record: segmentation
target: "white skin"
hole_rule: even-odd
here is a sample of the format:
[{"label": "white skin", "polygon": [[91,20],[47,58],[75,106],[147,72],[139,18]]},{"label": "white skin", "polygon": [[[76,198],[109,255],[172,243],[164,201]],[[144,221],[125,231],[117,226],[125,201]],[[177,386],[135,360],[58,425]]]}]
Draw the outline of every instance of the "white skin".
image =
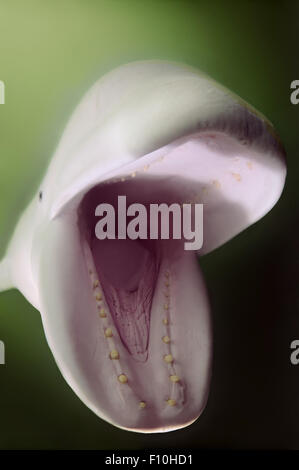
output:
[{"label": "white skin", "polygon": [[[98,198],[113,197],[121,191],[137,202],[151,202],[155,193],[159,200],[171,199],[175,202],[199,202],[204,204],[204,242],[201,254],[211,251],[266,214],[277,201],[282,191],[286,174],[283,151],[269,123],[236,97],[199,72],[186,66],[158,61],[132,63],[113,71],[94,85],[81,102],[69,123],[37,193],[19,221],[0,267],[0,288],[17,287],[41,313],[48,342],[62,374],[83,402],[100,417],[121,428],[142,432],[160,432],[181,428],[193,422],[201,413],[207,400],[211,362],[211,332],[208,300],[194,252],[184,252],[180,246],[161,245],[153,251],[151,246],[127,245],[125,255],[117,257],[126,265],[131,257],[132,263],[125,279],[122,272],[114,275],[115,256],[109,254],[110,246],[95,248],[89,242],[89,234],[79,226],[87,222],[82,203],[94,187]],[[114,295],[117,303],[127,302],[122,285],[134,291],[135,299],[144,292],[149,292],[150,302],[142,324],[136,318],[124,332],[119,330],[114,316],[123,314],[114,312],[106,296]],[[141,333],[138,344],[145,348],[138,361],[133,343],[129,347],[125,340]],[[109,359],[113,351],[117,351],[118,359]],[[171,298],[165,302],[165,287]],[[168,324],[163,323],[165,314],[169,320]],[[104,285],[108,278],[112,286]],[[155,267],[159,256],[159,269]]]}]

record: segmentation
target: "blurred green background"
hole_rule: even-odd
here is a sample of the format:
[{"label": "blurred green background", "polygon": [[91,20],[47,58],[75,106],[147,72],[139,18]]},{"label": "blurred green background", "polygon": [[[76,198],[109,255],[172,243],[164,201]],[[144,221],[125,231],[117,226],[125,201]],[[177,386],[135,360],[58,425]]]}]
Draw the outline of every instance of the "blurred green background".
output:
[{"label": "blurred green background", "polygon": [[290,81],[299,78],[299,2],[252,1],[122,0],[9,0],[0,0],[0,79],[6,84],[6,104],[0,106],[0,249],[2,254],[18,216],[34,192],[73,109],[85,91],[105,72],[119,65],[133,60],[158,58],[180,61],[200,68],[244,98],[267,116],[277,128],[288,154],[288,176],[285,191],[280,201],[265,218],[222,247],[201,260],[212,302],[214,329],[214,361],[210,397],[204,413],[196,423],[186,429],[162,435],[143,435],[119,430],[97,418],[75,395],[60,375],[46,342],[38,312],[15,290],[0,294],[0,338],[6,344],[6,365],[0,367],[0,449],[133,449],[157,447],[230,448],[299,448],[299,367],[289,364],[290,342],[299,338],[299,257],[298,242],[299,107],[290,104]]}]

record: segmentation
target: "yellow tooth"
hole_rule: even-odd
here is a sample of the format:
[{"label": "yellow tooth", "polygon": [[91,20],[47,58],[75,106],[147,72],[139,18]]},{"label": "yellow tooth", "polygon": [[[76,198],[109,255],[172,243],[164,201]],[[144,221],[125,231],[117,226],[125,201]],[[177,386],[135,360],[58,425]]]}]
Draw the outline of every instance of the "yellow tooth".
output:
[{"label": "yellow tooth", "polygon": [[118,376],[118,379],[120,383],[124,384],[128,382],[128,379],[126,375],[124,374],[122,374]]},{"label": "yellow tooth", "polygon": [[170,285],[168,281],[166,281],[165,284],[166,287],[170,287],[168,286]]},{"label": "yellow tooth", "polygon": [[107,314],[106,316],[106,312],[105,309],[101,307],[99,311],[99,316],[102,318],[106,318]]},{"label": "yellow tooth", "polygon": [[146,406],[146,402],[142,401],[140,401],[139,404],[139,408],[144,409]]},{"label": "yellow tooth", "polygon": [[167,303],[164,304],[164,309],[167,310],[169,309],[169,304]]},{"label": "yellow tooth", "polygon": [[167,318],[165,318],[164,317],[163,322],[164,325],[168,325],[168,323],[169,323]]},{"label": "yellow tooth", "polygon": [[180,380],[180,378],[176,375],[170,375],[170,377],[169,377],[172,382],[175,383],[179,382]]},{"label": "yellow tooth", "polygon": [[114,360],[115,360],[119,359],[119,354],[117,350],[112,350],[110,353],[110,358]]},{"label": "yellow tooth", "polygon": [[212,183],[213,184],[215,188],[220,189],[221,187],[221,185],[219,181],[217,180],[213,180]]},{"label": "yellow tooth", "polygon": [[96,295],[96,300],[98,301],[102,300],[102,294],[100,293]]},{"label": "yellow tooth", "polygon": [[167,363],[172,363],[173,361],[173,356],[170,354],[164,356],[164,361]]},{"label": "yellow tooth", "polygon": [[167,402],[168,405],[171,406],[175,406],[176,404],[176,400],[172,399],[168,399]]},{"label": "yellow tooth", "polygon": [[165,335],[167,336],[163,336],[162,339],[162,341],[167,344],[170,343],[170,339],[169,336]]},{"label": "yellow tooth", "polygon": [[240,182],[241,180],[242,179],[240,174],[238,173],[231,173],[233,177],[236,181]]},{"label": "yellow tooth", "polygon": [[113,335],[112,329],[111,328],[107,328],[105,331],[105,336],[108,337],[112,337]]},{"label": "yellow tooth", "polygon": [[93,287],[95,288],[99,286],[99,282],[97,279],[95,282],[94,280]]}]

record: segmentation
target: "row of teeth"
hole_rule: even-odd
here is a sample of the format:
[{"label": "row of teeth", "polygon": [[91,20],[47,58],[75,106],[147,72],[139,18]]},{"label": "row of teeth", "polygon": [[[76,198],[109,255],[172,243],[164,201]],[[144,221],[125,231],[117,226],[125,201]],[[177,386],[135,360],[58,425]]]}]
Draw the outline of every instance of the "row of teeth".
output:
[{"label": "row of teeth", "polygon": [[[165,159],[165,154],[157,158],[151,162],[145,165],[141,168],[136,169],[128,175],[105,180],[102,184],[107,184],[123,182],[133,179],[139,174],[146,172],[154,165],[161,162]],[[180,204],[182,208],[184,204],[194,204],[202,202],[204,198],[207,194],[211,188],[218,189],[218,191],[221,187],[221,183],[216,179],[212,179],[209,185],[202,187],[200,192],[196,194],[193,200],[185,201]],[[240,173],[234,172],[230,172],[231,176],[236,180],[234,181],[240,182],[242,178]],[[252,170],[253,165],[251,161],[247,160],[246,164],[249,170]],[[247,145],[246,141],[241,140],[242,145]],[[240,158],[235,158],[234,161],[238,162]]]},{"label": "row of teeth", "polygon": [[170,392],[170,396],[166,401],[169,406],[176,406],[180,402],[181,405],[184,399],[183,385],[181,380],[175,369],[173,354],[172,356],[171,351],[170,323],[170,302],[171,298],[170,293],[170,274],[168,270],[164,273],[164,295],[165,299],[164,308],[164,316],[162,320],[164,327],[165,335],[161,338],[165,346],[166,353],[163,358],[168,367],[169,379],[171,383]]},{"label": "row of teeth", "polygon": [[[135,170],[129,175],[118,178],[114,178],[110,180],[109,179],[103,182],[105,184],[115,183],[120,182],[124,182],[132,178],[134,178],[139,174],[146,172],[154,165],[163,161],[166,155],[162,155],[142,167]],[[219,146],[214,140],[214,136],[205,136],[205,140],[209,145],[210,147]],[[231,174],[236,181],[240,181],[241,177],[239,173],[232,172]],[[218,180],[212,180],[211,183],[213,186],[219,189],[221,185]],[[245,146],[249,143],[244,139],[240,139],[240,143]],[[252,169],[252,162],[247,160],[247,165],[250,170]],[[204,187],[202,192],[205,192],[209,189],[206,187]],[[239,158],[234,158],[234,162],[239,162]]]},{"label": "row of teeth", "polygon": [[[121,384],[128,384],[128,377],[123,371],[121,365],[120,354],[116,347],[114,339],[114,335],[112,326],[114,322],[108,316],[107,311],[108,311],[100,284],[98,277],[97,279],[96,269],[94,265],[92,255],[88,246],[89,245],[85,245],[85,258],[87,262],[88,271],[95,300],[98,314],[102,324],[104,335],[106,339],[109,351],[109,357],[113,362],[114,367],[118,382]],[[146,408],[147,404],[145,401],[137,399],[139,408],[142,409]]]},{"label": "row of teeth", "polygon": [[[96,271],[89,248],[85,245],[85,255],[88,262],[88,271],[97,308],[98,315],[102,322],[105,337],[107,341],[109,350],[109,358],[113,361],[118,381],[121,385],[128,384],[128,377],[123,371],[121,366],[120,355],[115,345],[113,330],[107,315],[107,310],[99,280],[96,275]],[[166,404],[172,407],[182,403],[184,398],[183,387],[180,377],[177,375],[174,364],[174,358],[171,353],[170,342],[171,344],[170,331],[170,279],[169,270],[164,273],[164,295],[165,299],[162,322],[164,329],[164,334],[161,339],[165,346],[165,353],[163,357],[163,361],[167,365],[170,384],[170,392],[169,396],[166,400]],[[139,400],[138,405],[141,410],[147,407],[147,401]]]},{"label": "row of teeth", "polygon": [[152,162],[145,165],[141,168],[139,168],[131,172],[130,175],[120,177],[116,178],[108,179],[103,182],[103,184],[109,184],[113,183],[124,182],[130,179],[134,178],[139,174],[141,174],[148,171],[154,164],[162,162],[164,160],[165,156],[159,156],[159,157],[152,161]]}]

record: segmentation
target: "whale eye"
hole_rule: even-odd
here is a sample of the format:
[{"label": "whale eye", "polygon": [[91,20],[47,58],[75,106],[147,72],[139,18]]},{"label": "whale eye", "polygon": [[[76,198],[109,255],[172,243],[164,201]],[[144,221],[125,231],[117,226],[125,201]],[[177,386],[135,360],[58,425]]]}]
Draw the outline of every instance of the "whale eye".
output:
[{"label": "whale eye", "polygon": [[39,191],[39,200],[41,203],[43,196],[43,192],[41,191]]}]

